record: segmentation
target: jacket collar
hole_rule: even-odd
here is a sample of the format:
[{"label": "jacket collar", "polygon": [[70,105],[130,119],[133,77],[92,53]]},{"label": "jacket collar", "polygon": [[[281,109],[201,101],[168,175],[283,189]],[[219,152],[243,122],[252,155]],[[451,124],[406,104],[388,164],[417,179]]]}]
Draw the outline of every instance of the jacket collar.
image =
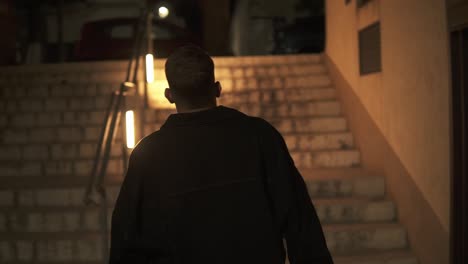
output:
[{"label": "jacket collar", "polygon": [[187,113],[181,113],[171,114],[167,119],[161,129],[168,127],[177,126],[188,126],[202,124],[211,123],[223,120],[228,119],[241,115],[241,113],[237,110],[220,105],[212,108],[200,111]]}]

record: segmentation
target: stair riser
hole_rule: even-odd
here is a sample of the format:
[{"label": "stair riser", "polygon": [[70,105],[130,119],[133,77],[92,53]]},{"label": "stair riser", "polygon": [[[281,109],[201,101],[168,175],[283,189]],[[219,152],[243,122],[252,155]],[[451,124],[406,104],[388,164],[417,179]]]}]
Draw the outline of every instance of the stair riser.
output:
[{"label": "stair riser", "polygon": [[338,204],[324,204],[315,202],[315,207],[322,224],[337,223],[369,223],[391,221],[395,220],[396,216],[395,206],[390,202],[381,202],[358,204],[348,204],[344,203]]},{"label": "stair riser", "polygon": [[360,162],[360,152],[353,150],[347,150],[343,151],[331,151],[309,152],[291,152],[291,155],[294,161],[296,166],[300,168],[336,168],[355,167],[359,166]]},{"label": "stair riser", "polygon": [[339,197],[343,198],[348,197],[363,197],[375,199],[384,197],[385,193],[385,180],[381,177],[365,177],[367,178],[351,179],[338,179],[316,180],[307,180],[306,182],[309,194],[312,199],[323,198],[330,198]]},{"label": "stair riser", "polygon": [[332,102],[298,103],[270,105],[266,105],[262,106],[257,104],[248,105],[244,105],[232,106],[243,112],[252,116],[257,116],[267,118],[294,117],[328,116],[337,116],[341,115],[341,108],[339,103],[335,101],[330,101]]},{"label": "stair riser", "polygon": [[[215,69],[215,75],[217,79],[230,78],[253,77],[266,77],[289,76],[302,76],[322,74],[326,74],[326,69],[323,65],[319,64],[308,64],[306,65],[299,65],[277,66],[251,67],[240,67],[233,70],[232,69],[219,67]],[[156,71],[156,75],[163,76],[165,75],[161,70],[160,72]]]},{"label": "stair riser", "polygon": [[97,240],[84,239],[76,240],[68,240],[65,239],[53,241],[42,240],[30,241],[26,240],[12,241],[0,241],[0,262],[8,264],[11,263],[31,263],[36,260],[40,263],[55,263],[59,264],[72,263],[81,263],[85,264],[97,263],[97,261],[101,260],[103,251],[101,243]]},{"label": "stair riser", "polygon": [[347,230],[343,231],[332,231],[324,230],[328,247],[334,255],[338,255],[353,254],[363,252],[367,250],[380,250],[405,249],[408,245],[406,231],[402,228],[381,228],[383,229],[371,230],[359,230],[351,231]]},{"label": "stair riser", "polygon": [[343,118],[310,118],[292,119],[286,118],[281,120],[273,119],[266,119],[269,121],[283,134],[296,133],[315,133],[338,132],[343,132],[347,130],[347,121]]},{"label": "stair riser", "polygon": [[329,133],[331,134],[315,135],[298,135],[296,136],[292,135],[288,135],[284,136],[285,141],[290,151],[294,152],[297,151],[311,151],[333,149],[350,149],[354,147],[354,140],[352,134],[348,133],[339,133],[335,134]]},{"label": "stair riser", "polygon": [[288,103],[308,101],[315,101],[337,99],[336,89],[332,88],[317,88],[313,89],[309,88],[298,88],[296,89],[262,90],[257,90],[232,93],[223,93],[219,100],[221,104],[231,105],[251,103],[253,104],[264,103]]},{"label": "stair riser", "polygon": [[[358,197],[375,199],[384,197],[385,193],[385,183],[383,177],[367,177],[363,178],[346,179],[348,178],[336,179],[306,180],[306,184],[310,195],[313,200],[323,198],[337,198]],[[32,206],[39,207],[70,206],[71,207],[83,205],[84,188],[62,188],[54,189],[36,189],[4,190],[0,190],[0,206],[9,207],[11,208],[16,207],[20,208]],[[112,203],[116,199],[121,186],[107,186],[108,200]]]},{"label": "stair riser", "polygon": [[[65,203],[70,203],[70,201],[48,201],[43,198],[35,203],[49,205],[45,207],[25,207],[17,209],[4,209],[0,216],[0,232],[25,232],[38,233],[77,232],[100,231],[100,213],[97,208],[87,207],[83,207],[82,197],[75,197],[75,201],[71,202],[73,207],[63,207]],[[358,223],[370,223],[386,221],[391,221],[395,219],[395,209],[392,203],[388,202],[386,203],[378,203],[358,205],[343,205],[339,204],[329,205],[324,205],[319,203],[315,203],[316,210],[322,224],[332,224],[341,223],[345,224]],[[111,202],[108,208],[108,227],[110,228],[113,207]],[[33,203],[23,200],[22,203]]]},{"label": "stair riser", "polygon": [[[81,177],[88,177],[91,175],[91,171],[93,164],[93,159],[88,158],[80,160],[75,159],[71,160],[51,161],[44,162],[38,161],[8,162],[10,163],[1,164],[0,179],[1,181],[1,177],[10,177],[25,176],[30,177],[53,176],[74,177],[72,176]],[[109,160],[107,170],[107,175],[123,175],[123,161],[119,158],[114,158]]]},{"label": "stair riser", "polygon": [[[360,230],[328,231],[325,227],[325,235],[328,247],[334,255],[354,254],[363,252],[367,250],[398,249],[403,249],[408,246],[406,236],[406,232],[400,228],[383,228],[375,230],[368,230],[364,229]],[[16,243],[15,247],[28,245],[23,251],[23,257],[27,257],[29,251],[34,252],[34,247],[36,247],[37,255],[37,259],[44,261],[64,261],[71,260],[75,257],[79,260],[99,260],[101,257],[101,243],[97,238],[93,239],[80,239],[65,239],[66,235],[63,239],[57,240],[34,239],[35,241],[23,238],[19,241],[1,242],[0,246],[3,251],[9,251],[6,249]],[[23,243],[23,245],[18,245],[18,243]],[[72,252],[76,252],[74,256]],[[30,259],[34,255],[31,254]]]}]

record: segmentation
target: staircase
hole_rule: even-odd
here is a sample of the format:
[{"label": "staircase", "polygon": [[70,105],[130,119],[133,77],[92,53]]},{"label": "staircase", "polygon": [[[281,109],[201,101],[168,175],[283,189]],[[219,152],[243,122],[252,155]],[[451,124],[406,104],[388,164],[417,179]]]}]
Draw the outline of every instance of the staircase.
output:
[{"label": "staircase", "polygon": [[[85,187],[91,170],[93,158],[110,93],[117,88],[124,75],[126,62],[99,62],[57,65],[0,68],[0,263],[98,263],[102,258],[102,246],[99,239],[99,208],[84,207],[82,201]],[[222,83],[224,94],[219,103],[241,110],[248,114],[262,117],[269,121],[283,134],[295,162],[307,183],[309,191],[323,225],[328,245],[337,264],[416,264],[417,260],[410,250],[405,228],[398,223],[396,207],[386,196],[383,175],[370,175],[360,167],[360,151],[354,146],[353,136],[347,125],[336,92],[319,55],[230,58],[216,58],[216,77]],[[169,114],[175,112],[160,100],[164,81],[160,80],[149,91],[151,108],[142,113],[145,135],[157,130]],[[121,154],[118,148],[113,148],[106,181],[112,202],[116,198],[123,175]],[[158,69],[155,76],[163,78],[162,71]]]}]

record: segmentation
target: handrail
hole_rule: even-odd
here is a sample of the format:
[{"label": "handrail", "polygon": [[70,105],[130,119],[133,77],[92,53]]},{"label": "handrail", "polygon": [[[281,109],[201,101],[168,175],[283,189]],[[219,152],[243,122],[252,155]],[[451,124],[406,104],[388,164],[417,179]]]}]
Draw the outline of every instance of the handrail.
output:
[{"label": "handrail", "polygon": [[[135,90],[136,86],[139,66],[139,62],[144,38],[146,33],[145,28],[147,17],[149,13],[143,9],[137,28],[137,35],[134,43],[133,52],[128,64],[125,81],[121,83],[119,90],[112,94],[107,108],[104,122],[104,126],[101,132],[98,145],[96,149],[95,156],[90,178],[85,191],[84,198],[85,205],[92,205],[100,207],[100,223],[102,246],[102,251],[103,263],[107,263],[109,247],[108,204],[104,180],[107,170],[112,145],[119,123],[124,123],[122,122],[125,112],[125,101],[126,95],[129,90]],[[122,156],[124,167],[124,171],[126,171],[127,159],[126,147],[122,146]],[[125,128],[121,133],[125,134]]]}]

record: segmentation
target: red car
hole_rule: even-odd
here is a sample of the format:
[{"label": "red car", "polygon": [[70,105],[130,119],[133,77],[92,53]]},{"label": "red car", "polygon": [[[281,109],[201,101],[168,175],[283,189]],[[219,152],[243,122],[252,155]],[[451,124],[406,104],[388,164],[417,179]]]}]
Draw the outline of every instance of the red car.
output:
[{"label": "red car", "polygon": [[[82,28],[81,33],[81,39],[77,44],[75,50],[75,60],[118,60],[129,59],[132,54],[138,20],[135,18],[114,18],[86,23]],[[200,45],[200,39],[185,29],[163,20],[154,20],[152,29],[154,38],[153,43],[153,48],[155,57],[166,57],[178,47],[191,43]],[[145,45],[143,45],[143,54],[144,50]]]}]

